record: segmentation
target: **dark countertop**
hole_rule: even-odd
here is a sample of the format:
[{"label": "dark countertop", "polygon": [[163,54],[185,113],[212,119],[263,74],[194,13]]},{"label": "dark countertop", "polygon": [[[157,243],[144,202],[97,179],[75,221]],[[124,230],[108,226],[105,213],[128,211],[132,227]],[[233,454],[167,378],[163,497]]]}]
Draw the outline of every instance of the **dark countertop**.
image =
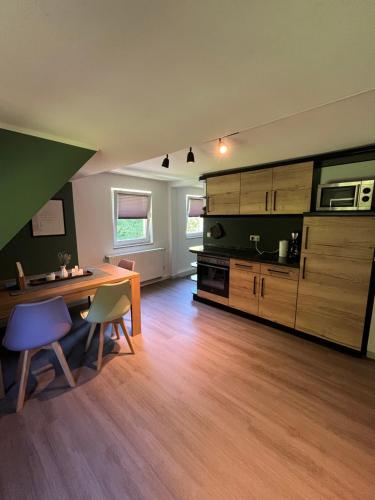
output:
[{"label": "dark countertop", "polygon": [[266,254],[260,255],[255,253],[250,249],[246,250],[234,248],[222,248],[214,246],[206,246],[200,245],[188,248],[190,252],[198,254],[205,254],[215,256],[234,258],[270,264],[276,264],[296,268],[300,268],[299,261],[293,263],[286,258],[279,257],[278,254]]}]

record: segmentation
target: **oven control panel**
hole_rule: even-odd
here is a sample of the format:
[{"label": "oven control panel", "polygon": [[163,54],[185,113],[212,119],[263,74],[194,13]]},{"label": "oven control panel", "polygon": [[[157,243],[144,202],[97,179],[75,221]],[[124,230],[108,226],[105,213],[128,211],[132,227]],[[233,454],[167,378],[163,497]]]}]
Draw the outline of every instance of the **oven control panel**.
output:
[{"label": "oven control panel", "polygon": [[225,267],[229,267],[229,258],[213,257],[215,256],[198,255],[197,261],[198,265],[201,263],[207,264],[209,265]]}]

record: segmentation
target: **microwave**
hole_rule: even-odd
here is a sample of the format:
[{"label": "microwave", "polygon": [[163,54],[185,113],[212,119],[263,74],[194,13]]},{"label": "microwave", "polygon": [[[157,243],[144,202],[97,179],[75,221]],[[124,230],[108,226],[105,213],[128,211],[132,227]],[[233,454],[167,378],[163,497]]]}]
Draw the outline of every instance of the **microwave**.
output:
[{"label": "microwave", "polygon": [[349,181],[325,184],[319,184],[317,191],[317,196],[316,211],[332,211],[355,210],[371,210],[372,206],[374,186],[374,180],[358,180],[354,181]]}]

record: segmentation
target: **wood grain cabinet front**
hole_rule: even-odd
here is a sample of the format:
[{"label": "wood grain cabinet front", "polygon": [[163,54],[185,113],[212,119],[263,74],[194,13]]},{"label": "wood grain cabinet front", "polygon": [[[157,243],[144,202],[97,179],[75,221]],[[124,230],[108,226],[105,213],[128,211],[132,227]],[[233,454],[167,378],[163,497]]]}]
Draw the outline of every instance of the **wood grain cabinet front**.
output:
[{"label": "wood grain cabinet front", "polygon": [[293,327],[295,326],[295,321],[297,294],[298,281],[281,277],[277,277],[268,275],[261,275],[261,278],[259,294],[259,316],[264,318],[286,326]]},{"label": "wood grain cabinet front", "polygon": [[209,215],[234,215],[239,214],[240,198],[240,174],[230,174],[216,177],[208,178],[206,182],[206,213]]},{"label": "wood grain cabinet front", "polygon": [[364,260],[372,260],[374,252],[375,242],[375,217],[367,216],[344,216],[313,216],[304,218],[302,241],[302,251],[307,254],[331,255],[339,258],[346,257]]},{"label": "wood grain cabinet front", "polygon": [[241,214],[267,214],[271,213],[272,176],[272,169],[263,169],[259,170],[241,173],[240,211]]},{"label": "wood grain cabinet front", "polygon": [[362,347],[363,335],[372,269],[375,243],[375,217],[367,216],[319,216],[315,217],[305,217],[304,222],[296,320],[296,329],[343,345],[358,350]]},{"label": "wood grain cabinet front", "polygon": [[298,269],[283,266],[263,264],[236,259],[231,259],[230,264],[230,288],[229,305],[234,308],[256,315],[283,325],[294,327],[297,295],[298,279]]},{"label": "wood grain cabinet front", "polygon": [[372,264],[372,260],[363,260],[347,258],[339,258],[333,256],[303,253],[298,294],[296,321],[296,329],[359,350],[361,349],[363,333],[369,289]]},{"label": "wood grain cabinet front", "polygon": [[258,315],[258,301],[260,277],[259,273],[260,269],[260,264],[236,259],[231,259],[230,264],[230,272],[229,305],[234,308],[256,315]]},{"label": "wood grain cabinet front", "polygon": [[271,209],[273,214],[299,214],[310,211],[312,182],[313,166],[312,162],[296,164],[272,168],[272,192]]},{"label": "wood grain cabinet front", "polygon": [[296,164],[257,170],[241,173],[240,210],[240,214],[301,214],[310,210],[312,182],[313,166],[312,162]]}]

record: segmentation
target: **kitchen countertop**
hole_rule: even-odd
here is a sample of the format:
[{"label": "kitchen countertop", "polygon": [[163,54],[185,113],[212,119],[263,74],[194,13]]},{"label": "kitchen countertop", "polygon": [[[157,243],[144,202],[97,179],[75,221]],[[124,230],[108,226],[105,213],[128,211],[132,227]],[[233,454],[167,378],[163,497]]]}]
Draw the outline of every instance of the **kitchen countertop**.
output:
[{"label": "kitchen countertop", "polygon": [[235,248],[222,248],[214,246],[207,246],[200,245],[188,248],[190,252],[198,254],[204,254],[221,257],[235,258],[269,264],[276,264],[296,268],[300,268],[299,261],[293,263],[286,258],[279,257],[278,254],[265,254],[261,255],[257,254],[250,249],[247,250]]}]

